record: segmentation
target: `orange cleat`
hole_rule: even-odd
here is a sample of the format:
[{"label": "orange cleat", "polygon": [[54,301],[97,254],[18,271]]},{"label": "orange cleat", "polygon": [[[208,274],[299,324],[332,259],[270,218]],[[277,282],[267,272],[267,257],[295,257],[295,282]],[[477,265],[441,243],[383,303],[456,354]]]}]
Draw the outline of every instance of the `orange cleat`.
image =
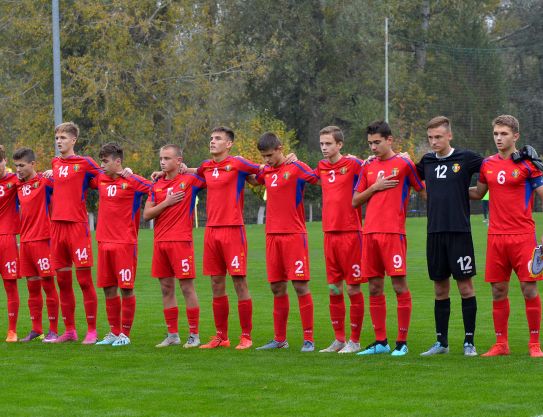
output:
[{"label": "orange cleat", "polygon": [[253,342],[252,341],[252,340],[244,336],[241,336],[240,341],[240,342],[236,347],[235,349],[240,350],[248,349],[248,348],[252,347]]},{"label": "orange cleat", "polygon": [[10,343],[17,342],[18,340],[17,334],[15,331],[9,330],[7,334],[6,341],[6,342]]},{"label": "orange cleat", "polygon": [[230,341],[227,339],[223,339],[218,336],[213,336],[210,341],[206,344],[200,346],[200,348],[205,349],[212,349],[220,347],[230,347]]},{"label": "orange cleat", "polygon": [[509,355],[510,351],[509,347],[507,343],[496,343],[491,347],[489,351],[481,355],[481,356],[486,357]]},{"label": "orange cleat", "polygon": [[531,357],[543,357],[543,353],[541,350],[540,343],[529,343],[529,353]]}]

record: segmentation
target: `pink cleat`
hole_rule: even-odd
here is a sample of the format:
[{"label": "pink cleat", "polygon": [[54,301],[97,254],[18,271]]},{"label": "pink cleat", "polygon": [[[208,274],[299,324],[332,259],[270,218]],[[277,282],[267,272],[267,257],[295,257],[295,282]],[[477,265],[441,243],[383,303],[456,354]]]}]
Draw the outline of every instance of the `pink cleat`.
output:
[{"label": "pink cleat", "polygon": [[49,331],[48,333],[42,341],[44,343],[51,343],[55,342],[58,338],[58,334],[52,331]]},{"label": "pink cleat", "polygon": [[77,341],[78,339],[77,333],[74,329],[69,331],[65,331],[65,333],[60,336],[55,340],[51,343],[62,343],[66,342]]},{"label": "pink cleat", "polygon": [[96,329],[91,331],[88,331],[83,341],[82,340],[82,344],[89,345],[94,345],[97,341],[98,338]]}]

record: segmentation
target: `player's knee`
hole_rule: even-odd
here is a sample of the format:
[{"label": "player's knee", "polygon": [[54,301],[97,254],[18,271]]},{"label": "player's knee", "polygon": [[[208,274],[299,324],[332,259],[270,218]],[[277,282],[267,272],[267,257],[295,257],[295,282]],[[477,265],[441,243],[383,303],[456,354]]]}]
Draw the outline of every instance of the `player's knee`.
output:
[{"label": "player's knee", "polygon": [[534,283],[523,283],[522,286],[522,292],[525,299],[531,299],[537,297],[538,294],[537,287]]},{"label": "player's knee", "polygon": [[134,290],[132,289],[121,289],[121,294],[122,298],[129,298],[133,296],[134,296]]},{"label": "player's knee", "polygon": [[360,285],[347,285],[347,292],[348,296],[353,296],[361,292]]}]

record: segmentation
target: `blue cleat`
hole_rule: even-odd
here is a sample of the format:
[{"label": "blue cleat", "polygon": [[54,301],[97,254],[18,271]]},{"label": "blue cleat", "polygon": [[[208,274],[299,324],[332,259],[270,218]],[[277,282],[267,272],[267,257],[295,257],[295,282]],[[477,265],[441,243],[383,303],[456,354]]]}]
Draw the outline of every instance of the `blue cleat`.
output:
[{"label": "blue cleat", "polygon": [[301,352],[313,352],[315,349],[314,343],[311,341],[306,341],[308,340],[304,341],[303,345],[301,349]]},{"label": "blue cleat", "polygon": [[270,342],[266,344],[255,349],[256,350],[261,350],[280,349],[285,349],[289,347],[289,345],[287,341],[280,342],[273,340],[270,341]]},{"label": "blue cleat", "polygon": [[357,353],[357,355],[369,355],[390,353],[390,348],[388,344],[385,345],[375,342],[370,345],[366,347],[366,349],[362,351]]},{"label": "blue cleat", "polygon": [[404,344],[400,347],[397,346],[393,351],[392,350],[391,356],[405,356],[408,352],[408,348],[406,344]]},{"label": "blue cleat", "polygon": [[426,351],[420,354],[420,356],[431,356],[439,354],[448,354],[449,352],[449,347],[445,347],[438,341],[433,344],[428,351]]}]

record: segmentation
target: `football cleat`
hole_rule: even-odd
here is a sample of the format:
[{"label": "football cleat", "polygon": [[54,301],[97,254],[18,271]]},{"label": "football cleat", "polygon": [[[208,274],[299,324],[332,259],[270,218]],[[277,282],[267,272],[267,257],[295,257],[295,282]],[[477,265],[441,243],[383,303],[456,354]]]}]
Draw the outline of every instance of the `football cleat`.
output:
[{"label": "football cleat", "polygon": [[131,343],[130,338],[123,333],[120,333],[120,334],[112,344],[113,347],[123,346],[128,345]]},{"label": "football cleat", "polygon": [[402,344],[400,347],[396,346],[396,348],[392,351],[391,356],[405,356],[408,352],[408,348],[406,344]]},{"label": "football cleat", "polygon": [[483,357],[489,357],[496,356],[509,355],[510,353],[509,347],[507,343],[496,343],[491,347],[489,351],[481,355]]},{"label": "football cleat", "polygon": [[155,347],[160,348],[166,347],[172,345],[178,345],[181,343],[180,340],[178,333],[174,333],[172,334],[168,334],[166,338],[160,343],[156,345],[155,346]]},{"label": "football cleat", "polygon": [[375,342],[365,348],[365,350],[357,353],[357,355],[368,355],[381,354],[390,353],[390,348],[388,344],[385,345]]},{"label": "football cleat", "polygon": [[53,343],[62,343],[66,342],[77,341],[78,340],[78,336],[76,331],[75,330],[71,330],[69,331],[65,331],[65,333],[59,336]]},{"label": "football cleat", "polygon": [[356,343],[351,340],[349,340],[345,346],[339,351],[337,352],[340,354],[355,353],[360,351],[361,349],[360,343]]},{"label": "football cleat", "polygon": [[92,345],[96,344],[98,338],[96,329],[91,331],[88,331],[83,341],[82,340],[82,344],[87,345]]},{"label": "football cleat", "polygon": [[255,349],[258,350],[281,349],[285,349],[289,347],[287,340],[280,342],[273,340],[271,340],[271,341],[264,345],[257,348]]},{"label": "football cleat", "polygon": [[185,348],[195,348],[199,346],[201,342],[198,334],[194,334],[190,333],[188,337],[186,343],[182,346]]},{"label": "football cleat", "polygon": [[243,336],[240,337],[240,342],[236,347],[237,350],[242,350],[247,349],[252,347],[253,343],[251,339]]},{"label": "football cleat", "polygon": [[10,343],[17,342],[18,340],[17,333],[14,331],[9,330],[7,334],[6,341],[6,342]]},{"label": "football cleat", "polygon": [[230,341],[227,339],[223,339],[218,336],[213,336],[208,343],[200,346],[200,348],[205,349],[212,349],[220,347],[230,347]]},{"label": "football cleat", "polygon": [[40,333],[33,330],[31,330],[28,335],[24,338],[19,341],[22,342],[29,342],[35,339],[41,340],[45,338],[44,337],[43,333]]},{"label": "football cleat", "polygon": [[420,356],[431,356],[441,354],[448,354],[449,352],[449,347],[445,347],[439,342],[435,342],[431,347],[430,349],[420,354]]},{"label": "football cleat", "polygon": [[56,332],[50,331],[48,333],[42,341],[44,343],[52,343],[56,341],[58,337],[58,335]]},{"label": "football cleat", "polygon": [[315,348],[314,342],[305,340],[307,341],[304,341],[303,345],[301,349],[301,352],[312,352],[316,349]]},{"label": "football cleat", "polygon": [[530,272],[533,276],[537,276],[543,272],[543,246],[539,244],[533,251],[532,259],[530,265]]},{"label": "football cleat", "polygon": [[96,343],[96,345],[111,345],[117,340],[117,336],[115,335],[111,332],[109,332],[102,340]]},{"label": "football cleat", "polygon": [[531,357],[543,357],[543,353],[541,350],[540,343],[529,343],[529,353]]},{"label": "football cleat", "polygon": [[465,356],[477,356],[477,352],[475,347],[473,344],[466,342],[463,347],[464,355]]},{"label": "football cleat", "polygon": [[319,352],[324,353],[336,353],[343,349],[346,345],[346,343],[340,341],[336,339],[336,340],[333,341],[331,345],[326,348],[319,351]]}]

